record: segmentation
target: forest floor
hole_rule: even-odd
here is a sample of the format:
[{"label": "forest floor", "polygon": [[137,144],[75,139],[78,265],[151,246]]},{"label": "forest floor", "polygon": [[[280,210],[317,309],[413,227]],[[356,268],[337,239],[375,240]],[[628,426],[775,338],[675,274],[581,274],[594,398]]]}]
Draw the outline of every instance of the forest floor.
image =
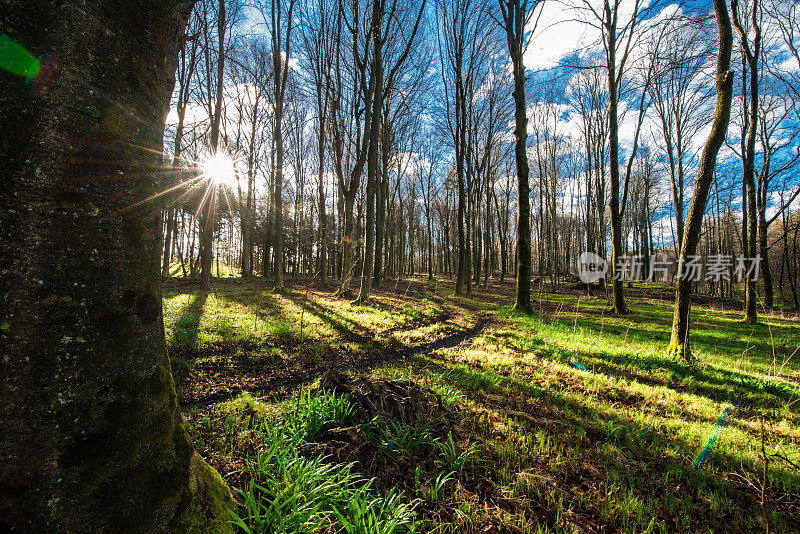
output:
[{"label": "forest floor", "polygon": [[464,297],[454,297],[448,279],[388,280],[367,305],[357,306],[333,295],[333,288],[292,281],[278,294],[263,280],[217,279],[207,294],[176,278],[164,285],[164,318],[173,371],[187,426],[198,450],[228,481],[242,505],[237,519],[244,532],[465,532],[764,532],[800,532],[800,316],[777,310],[761,315],[758,325],[744,325],[736,302],[699,298],[693,309],[692,344],[698,363],[692,367],[665,356],[671,326],[673,289],[642,283],[626,289],[632,315],[609,315],[603,291],[590,296],[565,284],[556,294],[537,286],[534,316],[511,313],[515,282],[493,280]]}]

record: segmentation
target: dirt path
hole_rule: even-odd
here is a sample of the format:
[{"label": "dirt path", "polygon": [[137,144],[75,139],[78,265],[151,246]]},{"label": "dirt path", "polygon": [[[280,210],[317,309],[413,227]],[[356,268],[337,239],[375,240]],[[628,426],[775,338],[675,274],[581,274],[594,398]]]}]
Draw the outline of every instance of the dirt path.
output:
[{"label": "dirt path", "polygon": [[[380,365],[397,361],[411,356],[426,355],[438,350],[450,350],[469,345],[471,341],[483,331],[492,319],[486,314],[479,314],[471,327],[451,334],[440,339],[417,345],[401,345],[394,348],[382,344],[376,352],[350,363],[339,366],[319,366],[303,370],[296,370],[282,376],[253,381],[246,387],[234,387],[222,388],[215,391],[195,398],[187,402],[181,401],[181,408],[201,408],[219,402],[228,400],[232,397],[244,392],[259,392],[263,395],[280,391],[291,392],[301,386],[312,382],[330,368],[345,372],[362,371]],[[382,330],[379,334],[391,333],[418,328],[444,322],[450,317],[450,312],[445,310],[432,320],[422,322],[422,324],[409,325]],[[359,342],[376,342],[374,338],[353,332],[351,336],[342,336],[347,339],[355,336]]]}]

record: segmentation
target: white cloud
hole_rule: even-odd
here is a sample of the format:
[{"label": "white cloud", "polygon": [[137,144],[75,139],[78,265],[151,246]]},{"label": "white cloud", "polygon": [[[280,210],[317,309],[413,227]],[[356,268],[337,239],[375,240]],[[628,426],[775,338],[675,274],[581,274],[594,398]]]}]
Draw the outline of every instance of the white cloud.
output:
[{"label": "white cloud", "polygon": [[[583,55],[602,50],[601,32],[596,14],[602,16],[603,0],[549,0],[544,3],[535,33],[529,37],[529,42],[524,58],[526,68],[534,71],[553,68],[567,57],[576,53]],[[630,20],[635,4],[632,0],[622,0],[620,4],[618,17],[622,24]],[[680,8],[677,3],[668,5],[652,18],[652,22],[662,20],[675,14]],[[645,30],[650,24],[639,25],[640,31]]]}]

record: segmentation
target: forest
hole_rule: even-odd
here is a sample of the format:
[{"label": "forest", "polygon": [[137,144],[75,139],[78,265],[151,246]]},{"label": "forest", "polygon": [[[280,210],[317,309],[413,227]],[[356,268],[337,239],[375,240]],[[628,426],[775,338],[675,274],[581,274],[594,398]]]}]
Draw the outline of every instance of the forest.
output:
[{"label": "forest", "polygon": [[0,532],[133,532],[278,534],[800,532],[800,4],[792,0],[48,0],[0,0],[0,369]]}]

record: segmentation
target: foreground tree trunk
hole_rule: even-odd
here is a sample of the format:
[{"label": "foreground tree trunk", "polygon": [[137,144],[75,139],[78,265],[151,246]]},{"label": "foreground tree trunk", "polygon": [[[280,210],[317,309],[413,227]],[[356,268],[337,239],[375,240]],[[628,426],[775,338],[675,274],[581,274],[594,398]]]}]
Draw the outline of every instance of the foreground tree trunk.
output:
[{"label": "foreground tree trunk", "polygon": [[[14,73],[0,71],[0,120],[7,134],[0,136],[0,152],[5,168],[0,189],[0,269],[2,372],[0,396],[0,531],[51,532],[230,532],[226,507],[233,505],[230,493],[217,473],[196,453],[181,420],[166,351],[161,306],[159,203],[147,200],[159,188],[163,129],[173,86],[178,44],[191,2],[143,0],[139,2],[87,0],[79,8],[69,1],[32,2],[3,0],[0,9],[3,31],[22,47],[5,47],[2,66],[12,53],[23,67]],[[50,58],[40,65],[35,56]]]},{"label": "foreground tree trunk", "polygon": [[689,338],[692,280],[684,276],[685,263],[697,253],[697,247],[701,237],[702,221],[713,177],[717,154],[726,136],[730,113],[733,89],[733,72],[729,70],[732,45],[732,30],[725,0],[714,0],[714,8],[719,30],[719,45],[717,67],[717,100],[715,116],[710,134],[703,151],[693,196],[688,212],[679,259],[677,275],[678,280],[671,340],[668,350],[670,354],[690,360]]}]

